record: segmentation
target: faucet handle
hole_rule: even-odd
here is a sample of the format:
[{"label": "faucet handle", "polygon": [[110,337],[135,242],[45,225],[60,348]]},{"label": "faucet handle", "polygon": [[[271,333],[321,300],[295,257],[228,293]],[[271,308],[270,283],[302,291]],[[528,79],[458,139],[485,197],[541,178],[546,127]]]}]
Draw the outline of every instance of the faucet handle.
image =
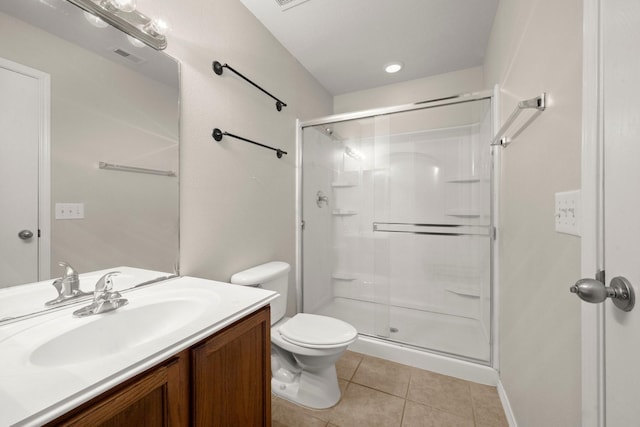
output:
[{"label": "faucet handle", "polygon": [[111,278],[112,277],[121,273],[120,271],[113,271],[107,273],[100,278],[97,282],[95,286],[95,292],[96,294],[110,291],[112,289],[113,285]]},{"label": "faucet handle", "polygon": [[64,268],[65,270],[63,277],[63,278],[72,277],[77,277],[78,275],[77,271],[68,263],[63,261],[59,261],[61,262],[58,262],[58,265]]},{"label": "faucet handle", "polygon": [[64,276],[71,276],[76,275],[78,274],[74,268],[68,263],[64,261],[59,261],[57,264],[65,269]]}]

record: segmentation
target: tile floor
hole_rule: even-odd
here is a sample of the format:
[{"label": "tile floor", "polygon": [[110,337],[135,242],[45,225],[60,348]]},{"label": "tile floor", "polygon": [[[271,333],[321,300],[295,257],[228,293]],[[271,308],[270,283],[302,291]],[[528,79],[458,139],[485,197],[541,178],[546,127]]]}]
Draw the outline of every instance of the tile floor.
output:
[{"label": "tile floor", "polygon": [[466,381],[353,352],[347,351],[336,365],[342,396],[341,401],[334,407],[324,410],[314,410],[298,406],[272,395],[272,415],[273,427],[377,427],[508,427],[496,388]]}]

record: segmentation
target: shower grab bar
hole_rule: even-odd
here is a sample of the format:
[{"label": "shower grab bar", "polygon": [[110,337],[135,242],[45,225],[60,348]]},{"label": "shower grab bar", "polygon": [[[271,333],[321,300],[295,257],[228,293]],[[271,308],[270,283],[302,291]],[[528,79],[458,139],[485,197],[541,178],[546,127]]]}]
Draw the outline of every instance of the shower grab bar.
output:
[{"label": "shower grab bar", "polygon": [[[546,106],[546,93],[542,93],[540,96],[519,102],[514,110],[497,133],[491,143],[492,146],[500,145],[505,147],[523,131],[541,112],[545,110]],[[522,125],[518,131],[513,134],[510,138],[504,136],[509,128],[524,109],[536,109],[537,111]]]},{"label": "shower grab bar", "polygon": [[222,64],[218,61],[213,61],[212,66],[214,72],[218,75],[223,75],[223,69],[227,68],[246,81],[276,101],[276,107],[277,111],[281,111],[282,107],[286,107],[288,105],[279,99],[245,76],[226,63]]},{"label": "shower grab bar", "polygon": [[212,137],[218,142],[222,140],[223,136],[229,136],[240,140],[266,148],[271,150],[276,151],[276,157],[281,158],[283,154],[286,155],[289,153],[278,148],[276,148],[254,141],[234,134],[222,131],[218,128],[214,128],[212,133]]},{"label": "shower grab bar", "polygon": [[99,161],[99,169],[103,169],[119,171],[139,173],[166,176],[173,177],[177,176],[175,171],[168,170],[164,170],[152,169],[137,167],[114,164]]},{"label": "shower grab bar", "polygon": [[[457,236],[490,236],[490,226],[478,225],[452,224],[431,224],[409,223],[387,222],[373,222],[373,231],[376,232],[403,233],[421,235]],[[431,228],[431,231],[418,231],[422,228]],[[413,229],[415,226],[418,230]]]}]

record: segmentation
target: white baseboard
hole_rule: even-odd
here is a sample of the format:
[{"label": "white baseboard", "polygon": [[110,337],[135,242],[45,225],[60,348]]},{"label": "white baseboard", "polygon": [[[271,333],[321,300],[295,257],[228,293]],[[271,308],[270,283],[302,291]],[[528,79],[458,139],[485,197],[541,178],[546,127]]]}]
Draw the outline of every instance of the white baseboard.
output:
[{"label": "white baseboard", "polygon": [[497,389],[503,408],[506,417],[510,427],[517,427],[517,423],[514,415],[508,398],[506,392],[500,379],[499,378],[497,385]]}]

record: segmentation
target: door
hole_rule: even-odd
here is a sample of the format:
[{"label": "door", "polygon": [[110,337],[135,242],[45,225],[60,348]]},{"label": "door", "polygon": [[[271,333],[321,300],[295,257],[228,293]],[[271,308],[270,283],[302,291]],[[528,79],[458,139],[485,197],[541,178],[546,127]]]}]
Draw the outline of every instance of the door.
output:
[{"label": "door", "polygon": [[[640,165],[640,59],[636,54],[640,39],[640,4],[635,0],[586,0],[584,4],[585,28],[585,61],[583,111],[583,194],[584,216],[582,242],[583,274],[589,277],[598,267],[606,271],[605,283],[609,285],[614,277],[625,276],[638,297],[640,281],[640,251],[637,246],[640,241]],[[639,386],[640,382],[640,310],[636,305],[630,312],[621,311],[609,300],[597,306],[586,304],[582,308],[583,376],[582,426],[640,426]]]},{"label": "door", "polygon": [[[40,256],[39,239],[39,218],[39,199],[44,198],[48,195],[48,177],[39,171],[47,160],[45,147],[48,142],[48,131],[46,127],[48,112],[48,75],[0,58],[0,208],[1,212],[0,231],[0,287],[37,281],[39,278],[40,260],[43,264],[43,274],[48,276],[48,260],[46,256]],[[48,206],[41,206],[44,212],[48,211]]]},{"label": "door", "polygon": [[[617,276],[624,276],[638,293],[640,283],[640,58],[637,54],[640,43],[640,3],[636,0],[608,0],[601,3],[603,28],[603,79],[604,181],[604,259],[607,282]],[[605,417],[607,427],[640,425],[640,364],[640,308],[636,307],[630,312],[623,312],[608,301],[605,305],[604,326]]]}]

